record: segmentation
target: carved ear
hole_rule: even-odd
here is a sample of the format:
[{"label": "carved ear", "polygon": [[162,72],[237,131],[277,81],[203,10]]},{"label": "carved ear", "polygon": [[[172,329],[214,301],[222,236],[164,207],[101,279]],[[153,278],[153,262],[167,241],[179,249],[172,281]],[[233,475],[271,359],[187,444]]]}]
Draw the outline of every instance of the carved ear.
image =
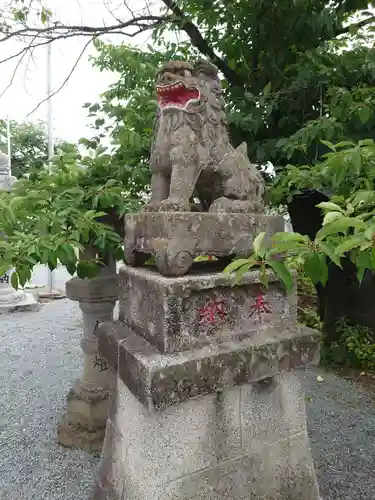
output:
[{"label": "carved ear", "polygon": [[247,144],[248,143],[244,142],[243,143],[239,145],[236,149],[240,154],[246,157],[247,157]]},{"label": "carved ear", "polygon": [[208,60],[200,59],[196,61],[195,68],[195,72],[197,73],[202,72],[211,77],[216,78],[217,78],[218,72],[218,68],[210,62]]}]

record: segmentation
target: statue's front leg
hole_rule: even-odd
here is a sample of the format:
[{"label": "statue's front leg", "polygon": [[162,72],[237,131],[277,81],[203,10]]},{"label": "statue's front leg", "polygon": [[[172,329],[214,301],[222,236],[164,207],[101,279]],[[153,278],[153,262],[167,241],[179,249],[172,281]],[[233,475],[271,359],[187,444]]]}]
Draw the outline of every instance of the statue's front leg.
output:
[{"label": "statue's front leg", "polygon": [[193,195],[196,183],[201,171],[200,164],[196,148],[188,145],[181,145],[172,149],[170,154],[171,166],[171,177],[170,181],[169,194],[168,198],[161,202],[159,207],[159,211],[190,211],[190,200]]},{"label": "statue's front leg", "polygon": [[146,209],[148,211],[158,211],[159,206],[162,201],[168,198],[169,192],[169,187],[170,181],[169,177],[160,172],[155,172],[152,174],[151,185],[151,198],[149,203],[147,204]]}]

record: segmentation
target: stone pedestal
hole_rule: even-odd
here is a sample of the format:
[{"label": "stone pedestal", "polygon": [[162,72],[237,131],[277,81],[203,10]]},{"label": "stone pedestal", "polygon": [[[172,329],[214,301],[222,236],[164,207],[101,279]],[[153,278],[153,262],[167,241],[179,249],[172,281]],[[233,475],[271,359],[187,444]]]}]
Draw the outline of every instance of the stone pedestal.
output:
[{"label": "stone pedestal", "polygon": [[200,255],[211,255],[220,258],[246,257],[251,253],[253,240],[258,233],[263,231],[269,234],[284,230],[284,222],[282,217],[259,214],[239,213],[235,214],[219,212],[206,213],[186,212],[145,212],[141,213],[128,214],[125,218],[125,232],[124,249],[126,262],[133,266],[143,265],[152,255],[155,259],[156,265],[160,273],[167,276],[181,276],[188,273],[192,266],[194,258]]},{"label": "stone pedestal", "polygon": [[259,274],[255,271],[245,275],[242,285],[233,289],[231,277],[216,270],[210,263],[210,267],[193,269],[191,275],[174,278],[163,277],[150,268],[137,269],[126,267],[120,270],[120,321],[100,324],[99,329],[99,350],[111,369],[113,386],[102,458],[91,500],[199,500],[319,500],[319,493],[307,433],[303,392],[293,370],[299,367],[317,364],[319,356],[319,332],[296,325],[295,297],[286,297],[275,275],[269,274],[270,287],[264,291],[259,284]]},{"label": "stone pedestal", "polygon": [[98,354],[97,326],[99,322],[113,320],[113,311],[118,295],[117,275],[114,268],[100,276],[91,280],[82,280],[76,277],[66,283],[67,296],[72,300],[78,301],[83,314],[83,334],[81,345],[84,355],[84,362],[83,373],[80,379],[75,382],[67,397],[67,410],[58,426],[57,434],[59,443],[65,446],[77,448],[92,452],[101,450],[103,442],[108,411],[109,391],[109,374],[107,362]]}]

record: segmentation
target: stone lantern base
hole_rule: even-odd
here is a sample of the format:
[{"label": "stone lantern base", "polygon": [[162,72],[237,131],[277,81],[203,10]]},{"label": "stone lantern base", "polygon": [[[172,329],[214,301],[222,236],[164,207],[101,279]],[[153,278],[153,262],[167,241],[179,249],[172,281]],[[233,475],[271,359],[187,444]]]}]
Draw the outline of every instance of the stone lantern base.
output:
[{"label": "stone lantern base", "polygon": [[0,313],[6,313],[20,311],[36,311],[40,308],[38,302],[33,294],[24,292],[25,291],[19,290],[17,291],[9,287],[5,289],[0,288]]}]

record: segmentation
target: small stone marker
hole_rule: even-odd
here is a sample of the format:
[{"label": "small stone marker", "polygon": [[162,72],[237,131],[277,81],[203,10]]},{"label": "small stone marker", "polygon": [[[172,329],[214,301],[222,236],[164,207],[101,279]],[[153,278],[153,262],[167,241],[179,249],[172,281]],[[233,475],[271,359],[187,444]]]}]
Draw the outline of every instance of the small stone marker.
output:
[{"label": "small stone marker", "polygon": [[[0,277],[0,313],[3,313],[19,311],[33,311],[38,310],[38,303],[33,294],[20,290],[15,290],[11,285],[11,278],[12,270],[9,271]],[[9,168],[9,160],[7,156],[0,152],[0,189],[11,191],[12,185],[16,179],[12,177]]]}]

